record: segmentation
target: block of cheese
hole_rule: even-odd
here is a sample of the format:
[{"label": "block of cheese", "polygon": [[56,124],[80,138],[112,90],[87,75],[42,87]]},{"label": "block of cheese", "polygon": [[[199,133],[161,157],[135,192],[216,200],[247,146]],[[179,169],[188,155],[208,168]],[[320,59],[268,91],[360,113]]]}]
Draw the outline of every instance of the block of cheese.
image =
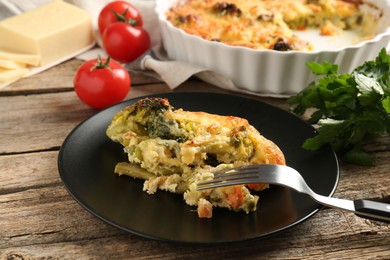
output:
[{"label": "block of cheese", "polygon": [[15,62],[22,63],[35,66],[39,65],[40,61],[40,56],[35,54],[23,54],[11,52],[1,51],[0,49],[0,59],[6,60],[10,60]]},{"label": "block of cheese", "polygon": [[18,68],[16,69],[0,69],[0,83],[7,83],[15,81],[25,76],[29,71],[29,69],[25,68]]},{"label": "block of cheese", "polygon": [[22,68],[26,67],[26,64],[24,63],[14,62],[16,61],[3,59],[0,58],[0,68],[7,69],[11,69]]},{"label": "block of cheese", "polygon": [[0,22],[0,50],[25,54],[32,54],[41,56],[39,65],[46,65],[73,54],[89,46],[94,42],[91,17],[86,11],[66,2],[56,0],[27,12],[4,20]]}]

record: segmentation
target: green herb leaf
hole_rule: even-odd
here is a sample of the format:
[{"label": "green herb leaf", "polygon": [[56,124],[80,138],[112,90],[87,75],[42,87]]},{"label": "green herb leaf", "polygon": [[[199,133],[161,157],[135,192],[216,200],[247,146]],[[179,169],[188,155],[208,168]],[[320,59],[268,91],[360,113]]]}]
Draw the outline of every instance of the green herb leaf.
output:
[{"label": "green herb leaf", "polygon": [[320,75],[324,75],[337,73],[338,69],[338,65],[336,64],[332,64],[325,61],[324,60],[321,64],[314,62],[308,62],[307,64],[308,68],[312,71],[313,74]]},{"label": "green herb leaf", "polygon": [[390,96],[388,96],[382,100],[381,102],[383,109],[387,112],[385,113],[390,114]]},{"label": "green herb leaf", "polygon": [[380,84],[377,79],[368,77],[362,74],[355,72],[354,75],[355,80],[357,84],[357,87],[360,93],[365,94],[370,93],[374,91],[382,95],[384,94],[384,92]]},{"label": "green herb leaf", "polygon": [[[318,130],[318,135],[312,138],[307,139],[303,144],[303,148],[309,150],[317,150],[322,146],[328,143],[332,143],[332,142],[336,145],[335,141],[339,139],[339,137],[340,133],[345,131],[349,126],[349,122],[348,122],[341,120],[326,119],[318,121],[320,126]],[[336,144],[339,145],[341,144]]]},{"label": "green herb leaf", "polygon": [[355,146],[343,155],[342,160],[343,158],[343,161],[353,164],[364,166],[372,166],[373,164],[373,160],[368,153],[364,151],[364,149],[359,145],[357,145]]},{"label": "green herb leaf", "polygon": [[390,132],[390,57],[383,48],[374,61],[368,61],[358,67],[351,74],[341,74],[337,73],[338,65],[325,62],[320,63],[312,62],[307,63],[308,68],[315,74],[324,76],[311,84],[301,92],[287,100],[293,113],[300,115],[304,113],[309,109],[315,109],[308,121],[312,124],[318,124],[318,134],[304,142],[303,148],[310,150],[316,150],[326,144],[331,144],[334,149],[342,155],[343,160],[360,165],[370,165],[370,158],[364,150],[362,143],[371,136]]}]

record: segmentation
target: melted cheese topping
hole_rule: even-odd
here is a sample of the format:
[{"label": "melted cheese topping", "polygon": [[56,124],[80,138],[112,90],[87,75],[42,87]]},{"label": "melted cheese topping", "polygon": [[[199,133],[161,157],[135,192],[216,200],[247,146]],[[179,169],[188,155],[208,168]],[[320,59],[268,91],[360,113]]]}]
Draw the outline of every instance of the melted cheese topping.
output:
[{"label": "melted cheese topping", "polygon": [[190,34],[196,35],[208,40],[222,42],[229,45],[242,46],[258,49],[271,49],[283,51],[292,50],[312,50],[313,46],[308,42],[298,38],[292,30],[304,30],[309,27],[319,28],[321,35],[334,35],[339,33],[343,30],[358,29],[367,37],[372,37],[372,28],[365,28],[362,24],[373,24],[373,17],[360,11],[359,6],[362,1],[330,0],[230,0],[225,1],[217,0],[184,0],[176,3],[166,14],[168,22]]}]

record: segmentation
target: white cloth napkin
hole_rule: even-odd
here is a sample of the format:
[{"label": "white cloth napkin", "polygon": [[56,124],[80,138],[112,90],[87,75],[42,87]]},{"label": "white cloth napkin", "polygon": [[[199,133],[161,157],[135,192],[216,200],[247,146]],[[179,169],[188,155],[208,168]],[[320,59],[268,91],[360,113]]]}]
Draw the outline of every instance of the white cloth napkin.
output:
[{"label": "white cloth napkin", "polygon": [[[155,1],[151,0],[127,0],[139,10],[143,18],[143,26],[149,33],[152,45],[151,50],[135,61],[125,65],[126,69],[135,73],[143,73],[159,79],[163,81],[172,89],[177,87],[192,76],[196,76],[201,79],[207,82],[222,88],[234,91],[247,92],[236,87],[231,80],[218,74],[196,65],[178,61],[169,60],[165,53],[161,43],[161,37],[159,29],[157,14],[155,12]],[[97,26],[98,16],[101,10],[105,5],[114,0],[64,0],[88,11],[92,17],[97,47],[84,52],[80,55],[76,55],[78,59],[87,60],[95,58],[99,55],[106,57],[107,55],[102,48],[101,38]],[[19,14],[37,7],[52,0],[2,0],[0,3],[0,20],[13,15]],[[38,73],[58,64],[58,62],[44,67],[40,67],[32,70],[28,76]],[[67,57],[68,59],[73,57]]]}]

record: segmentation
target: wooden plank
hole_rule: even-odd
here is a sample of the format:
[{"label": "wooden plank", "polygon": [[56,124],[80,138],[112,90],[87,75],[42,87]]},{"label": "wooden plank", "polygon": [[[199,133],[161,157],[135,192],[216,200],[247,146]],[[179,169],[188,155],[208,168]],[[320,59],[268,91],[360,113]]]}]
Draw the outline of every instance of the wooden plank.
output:
[{"label": "wooden plank", "polygon": [[77,60],[71,60],[49,69],[43,72],[34,75],[27,78],[23,78],[11,84],[4,88],[0,89],[0,95],[14,95],[20,93],[28,93],[45,92],[49,92],[55,90],[65,90],[73,87],[73,80],[74,74],[78,67],[81,63]]},{"label": "wooden plank", "polygon": [[[81,60],[72,59],[49,69],[45,71],[26,78],[21,79],[6,87],[0,89],[0,95],[12,95],[30,93],[45,93],[63,91],[68,91],[73,89],[73,80],[77,69],[85,62]],[[138,73],[130,73],[132,84],[133,86],[157,83],[161,83],[163,81]]]},{"label": "wooden plank", "polygon": [[50,151],[48,152],[43,152],[23,154],[14,155],[0,156],[1,173],[0,176],[0,194],[4,194],[23,191],[29,189],[33,189],[41,187],[61,184],[58,173],[57,166],[58,151]]},{"label": "wooden plank", "polygon": [[72,198],[68,193],[63,186],[50,186],[41,188],[30,189],[0,196],[0,215],[0,230],[2,230],[0,237],[0,250],[12,246],[21,246],[33,244],[60,242],[67,240],[74,240],[89,239],[109,234],[123,234],[123,232],[104,223],[81,208]]},{"label": "wooden plank", "polygon": [[2,133],[0,137],[0,154],[24,152],[34,150],[46,150],[56,148],[60,146],[65,137],[76,124],[95,112],[81,103],[73,92],[64,93],[37,95],[6,97],[0,97],[0,102],[2,105],[0,108],[1,119],[0,132]]},{"label": "wooden plank", "polygon": [[389,174],[390,164],[390,150],[375,153],[375,165],[367,167],[365,166],[357,166],[340,162],[341,171],[340,176],[340,181],[338,186],[336,195],[339,194],[340,198],[353,199],[351,200],[360,199],[371,199],[381,201],[390,204]]},{"label": "wooden plank", "polygon": [[[388,248],[386,244],[387,240],[376,244],[370,235],[360,234],[353,236],[345,236],[332,241],[333,236],[323,235],[310,236],[310,235],[291,231],[284,234],[286,238],[275,237],[265,240],[252,241],[238,244],[202,247],[196,246],[186,246],[175,244],[169,244],[153,241],[148,241],[130,236],[107,237],[86,241],[76,241],[60,243],[36,245],[6,249],[3,255],[5,260],[11,255],[20,259],[32,257],[63,259],[97,258],[124,259],[178,259],[182,258],[191,259],[299,259],[307,258],[314,259],[366,259],[376,255],[376,259],[386,259],[389,255]],[[367,243],[367,247],[362,248],[357,244],[363,238]],[[338,246],[331,246],[338,242]],[[298,231],[297,228],[293,231]]]}]

